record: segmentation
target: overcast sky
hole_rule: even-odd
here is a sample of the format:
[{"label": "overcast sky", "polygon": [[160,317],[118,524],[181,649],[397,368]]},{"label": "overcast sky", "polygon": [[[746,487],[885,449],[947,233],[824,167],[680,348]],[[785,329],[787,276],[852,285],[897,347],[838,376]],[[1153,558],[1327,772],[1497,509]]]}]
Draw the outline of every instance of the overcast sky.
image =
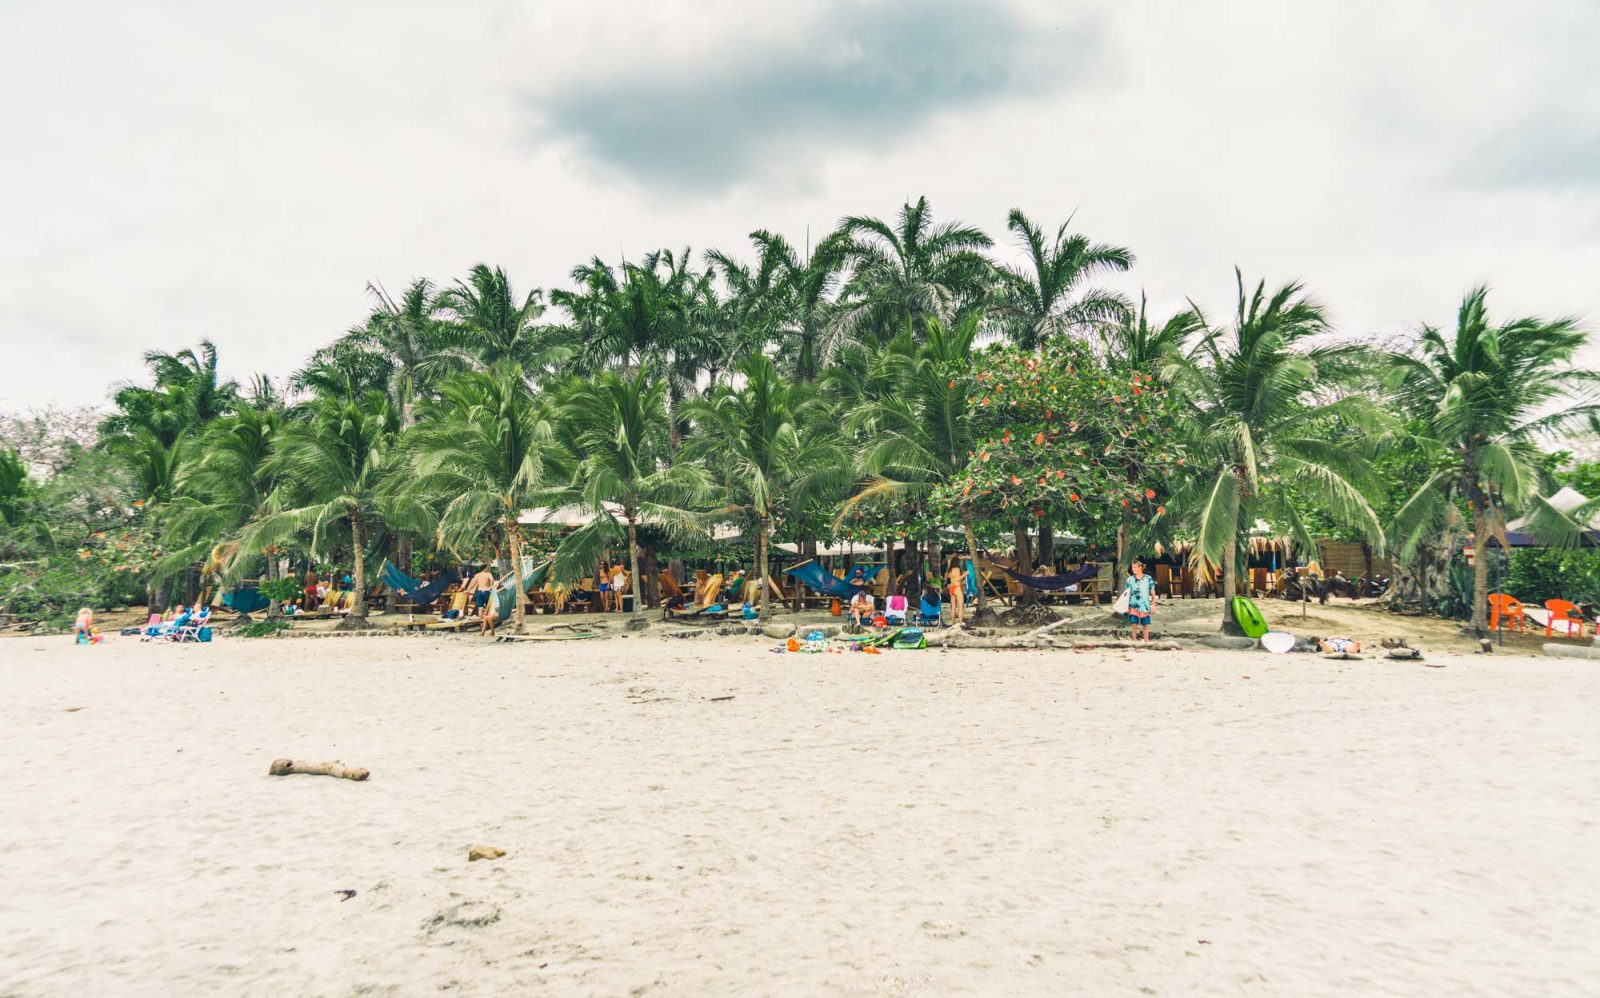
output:
[{"label": "overcast sky", "polygon": [[519,288],[563,286],[574,263],[668,247],[743,249],[752,228],[819,235],[847,214],[891,215],[905,199],[927,194],[937,217],[981,225],[1003,243],[1006,211],[1018,206],[1051,228],[1072,213],[1081,232],[1134,249],[1138,266],[1117,284],[1165,316],[1191,298],[1222,319],[1232,301],[1232,266],[1273,281],[1300,278],[1329,305],[1341,332],[1382,337],[1425,322],[1448,323],[1464,289],[1486,281],[1493,314],[1576,314],[1600,322],[1600,20],[1595,0],[1417,2],[1140,0],[1099,3],[951,0],[775,4],[745,0],[505,3],[144,3],[0,2],[0,337],[0,407],[102,402],[111,381],[141,375],[139,353],[215,340],[229,375],[284,374],[365,314],[368,280],[397,289],[415,275],[449,281],[479,261],[504,266]]}]

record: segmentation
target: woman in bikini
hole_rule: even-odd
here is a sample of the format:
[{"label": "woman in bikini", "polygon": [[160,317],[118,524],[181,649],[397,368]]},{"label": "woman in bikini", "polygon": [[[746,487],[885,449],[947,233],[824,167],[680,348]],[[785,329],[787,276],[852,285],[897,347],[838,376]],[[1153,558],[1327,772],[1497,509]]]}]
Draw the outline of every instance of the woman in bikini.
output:
[{"label": "woman in bikini", "polygon": [[965,593],[967,577],[965,569],[958,558],[952,564],[946,575],[947,587],[950,596],[952,624],[964,622]]}]

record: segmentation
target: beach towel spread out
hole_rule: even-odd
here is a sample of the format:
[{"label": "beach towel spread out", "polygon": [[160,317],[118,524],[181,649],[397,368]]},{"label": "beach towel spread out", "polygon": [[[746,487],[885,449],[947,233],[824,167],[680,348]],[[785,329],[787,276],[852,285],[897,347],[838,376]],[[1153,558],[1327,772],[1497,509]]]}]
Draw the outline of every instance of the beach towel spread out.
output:
[{"label": "beach towel spread out", "polygon": [[1002,564],[994,563],[994,567],[1021,584],[1032,588],[1049,591],[1061,590],[1080,583],[1096,575],[1099,570],[1099,565],[1085,565],[1067,574],[1044,576],[1035,576],[1019,572]]}]

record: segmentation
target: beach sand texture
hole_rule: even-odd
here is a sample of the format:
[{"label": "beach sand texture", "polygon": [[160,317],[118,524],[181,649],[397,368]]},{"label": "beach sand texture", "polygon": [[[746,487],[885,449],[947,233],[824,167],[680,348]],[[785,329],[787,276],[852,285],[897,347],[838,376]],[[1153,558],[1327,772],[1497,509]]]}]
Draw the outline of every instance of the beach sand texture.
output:
[{"label": "beach sand texture", "polygon": [[[1600,976],[1600,665],[1534,658],[1429,656],[1444,667],[1242,653],[924,651],[869,655],[776,655],[755,641],[632,639],[505,645],[467,639],[227,640],[200,647],[22,637],[0,644],[0,996],[506,993],[690,995],[735,994],[1592,994]],[[280,756],[369,767],[370,781],[266,774]],[[505,848],[504,859],[468,863],[473,844]]]}]

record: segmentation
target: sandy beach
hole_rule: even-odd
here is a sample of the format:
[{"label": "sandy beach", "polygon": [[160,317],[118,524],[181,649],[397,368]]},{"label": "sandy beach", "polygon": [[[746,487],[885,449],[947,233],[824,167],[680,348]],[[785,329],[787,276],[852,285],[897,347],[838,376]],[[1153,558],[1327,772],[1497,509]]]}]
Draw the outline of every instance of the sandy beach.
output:
[{"label": "sandy beach", "polygon": [[[0,645],[0,886],[0,995],[664,994],[1583,994],[1600,979],[1599,666],[1577,661],[1435,653],[1424,665],[1246,653],[927,650],[880,655],[770,655],[766,641],[636,639],[508,645],[461,639],[384,637],[153,645],[126,638],[77,649],[64,638],[15,638]],[[266,774],[275,757],[342,760],[372,770],[369,782]],[[469,845],[503,847],[504,859],[468,863]]]}]

